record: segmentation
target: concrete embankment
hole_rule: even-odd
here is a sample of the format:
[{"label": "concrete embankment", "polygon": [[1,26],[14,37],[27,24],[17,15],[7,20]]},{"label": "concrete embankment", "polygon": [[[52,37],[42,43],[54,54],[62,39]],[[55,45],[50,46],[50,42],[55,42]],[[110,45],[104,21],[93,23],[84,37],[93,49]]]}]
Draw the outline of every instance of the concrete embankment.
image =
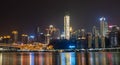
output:
[{"label": "concrete embankment", "polygon": [[24,50],[26,49],[22,50],[21,50],[18,48],[7,47],[1,48],[0,46],[0,52],[120,52],[120,48],[99,48],[91,49],[93,48],[89,49],[61,49],[47,50],[43,50],[45,49],[41,50]]}]

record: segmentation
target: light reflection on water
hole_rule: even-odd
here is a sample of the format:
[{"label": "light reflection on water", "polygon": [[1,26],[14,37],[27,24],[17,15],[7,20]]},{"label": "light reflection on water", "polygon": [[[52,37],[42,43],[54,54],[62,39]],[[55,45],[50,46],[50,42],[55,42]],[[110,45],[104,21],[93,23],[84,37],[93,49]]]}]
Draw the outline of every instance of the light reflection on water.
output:
[{"label": "light reflection on water", "polygon": [[75,54],[76,56],[75,52],[70,52],[72,53],[60,53],[60,55],[61,61],[60,59],[61,63],[59,64],[64,65],[77,65],[75,63],[76,59],[75,61]]},{"label": "light reflection on water", "polygon": [[0,52],[0,65],[120,65],[120,52],[93,52],[87,53],[81,52],[83,53],[79,52],[65,52],[61,53],[53,52]]}]

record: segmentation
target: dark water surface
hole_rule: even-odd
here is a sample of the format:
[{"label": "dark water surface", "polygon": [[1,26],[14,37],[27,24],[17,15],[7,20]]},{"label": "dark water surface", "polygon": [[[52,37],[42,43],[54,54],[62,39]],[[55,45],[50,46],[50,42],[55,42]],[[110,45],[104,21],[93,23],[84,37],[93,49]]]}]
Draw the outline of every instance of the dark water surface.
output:
[{"label": "dark water surface", "polygon": [[64,52],[60,53],[56,52],[0,52],[0,65],[120,65],[120,52],[91,52],[87,53],[81,52]]}]

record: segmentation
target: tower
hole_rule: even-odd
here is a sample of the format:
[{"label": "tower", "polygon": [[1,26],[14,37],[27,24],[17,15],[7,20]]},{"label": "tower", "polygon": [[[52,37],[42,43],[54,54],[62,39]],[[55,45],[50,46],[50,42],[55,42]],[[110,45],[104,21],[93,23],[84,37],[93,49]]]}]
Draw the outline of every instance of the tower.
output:
[{"label": "tower", "polygon": [[65,37],[64,38],[68,40],[70,39],[70,18],[69,14],[66,14],[64,17],[64,35]]},{"label": "tower", "polygon": [[100,29],[101,41],[101,47],[104,48],[105,48],[105,37],[108,31],[108,23],[107,23],[105,18],[103,17],[101,17],[100,20]]},{"label": "tower", "polygon": [[96,26],[93,26],[92,31],[93,36],[96,36],[97,32]]},{"label": "tower", "polygon": [[105,18],[103,17],[101,17],[100,20],[100,35],[105,37],[105,36],[108,31],[108,23],[107,23]]}]

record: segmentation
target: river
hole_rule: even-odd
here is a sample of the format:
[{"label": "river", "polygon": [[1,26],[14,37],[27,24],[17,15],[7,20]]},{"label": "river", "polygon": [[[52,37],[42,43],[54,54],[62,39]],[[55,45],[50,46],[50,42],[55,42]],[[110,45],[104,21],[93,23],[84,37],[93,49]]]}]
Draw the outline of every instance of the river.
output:
[{"label": "river", "polygon": [[0,65],[120,65],[120,52],[85,52],[87,53],[83,52],[0,52]]}]

